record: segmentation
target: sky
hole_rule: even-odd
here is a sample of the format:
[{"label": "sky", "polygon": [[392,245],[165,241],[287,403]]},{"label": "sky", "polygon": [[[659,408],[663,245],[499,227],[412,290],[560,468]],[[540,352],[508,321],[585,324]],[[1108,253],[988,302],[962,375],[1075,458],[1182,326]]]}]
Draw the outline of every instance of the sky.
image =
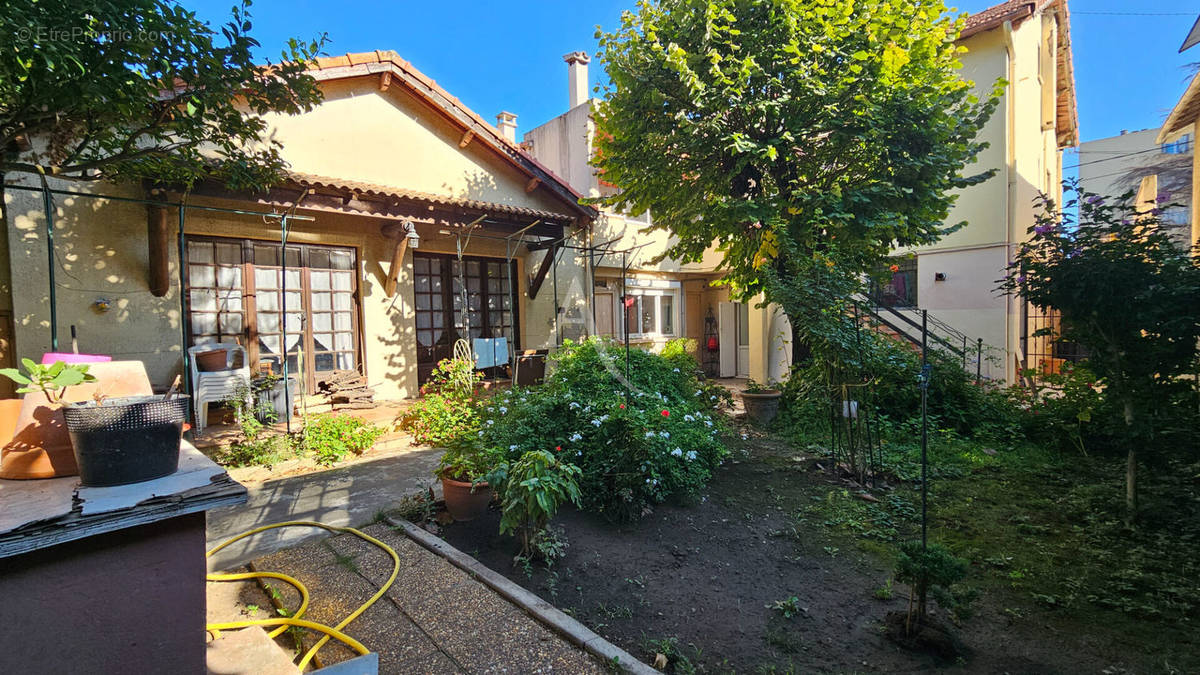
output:
[{"label": "sky", "polygon": [[[634,0],[508,0],[442,0],[258,0],[251,10],[254,26],[251,33],[263,44],[262,57],[275,59],[288,37],[310,38],[324,31],[329,37],[328,54],[390,49],[397,52],[490,122],[502,109],[517,114],[518,136],[567,110],[567,77],[562,55],[577,50],[596,52],[595,27],[615,28],[622,10],[634,7]],[[1160,125],[1187,85],[1187,63],[1200,61],[1200,45],[1180,55],[1176,52],[1200,11],[1198,0],[1074,0],[1070,2],[1075,73],[1082,141]],[[215,25],[227,19],[232,0],[181,0],[184,5]],[[946,4],[967,12],[979,11],[1001,0],[951,0]],[[589,72],[594,85],[604,77],[595,60]],[[1073,154],[1063,161],[1068,166],[1075,163]]]}]

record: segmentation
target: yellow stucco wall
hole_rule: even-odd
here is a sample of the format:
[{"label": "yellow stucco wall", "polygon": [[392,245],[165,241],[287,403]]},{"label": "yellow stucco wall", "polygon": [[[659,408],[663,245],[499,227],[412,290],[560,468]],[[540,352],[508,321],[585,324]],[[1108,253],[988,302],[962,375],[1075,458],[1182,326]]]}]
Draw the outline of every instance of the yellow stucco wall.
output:
[{"label": "yellow stucco wall", "polygon": [[[333,85],[331,97],[311,114],[273,120],[276,136],[284,143],[283,154],[297,171],[563,212],[566,206],[539,191],[525,193],[526,178],[476,142],[462,150],[452,126],[392,88],[382,94],[367,86]],[[171,292],[157,299],[148,290],[147,214],[145,205],[76,197],[56,197],[57,304],[60,349],[69,349],[69,325],[78,326],[80,350],[145,361],[153,383],[164,388],[182,365],[178,262],[173,239],[170,256]],[[302,210],[297,213],[315,217],[313,222],[293,221],[289,241],[354,247],[358,254],[363,361],[378,398],[397,398],[416,394],[416,359],[413,312],[412,249],[407,254],[395,298],[383,292],[393,247],[379,232],[384,219]],[[7,195],[12,225],[7,236],[13,277],[20,280],[12,295],[18,355],[36,359],[49,348],[48,279],[41,194],[13,191]],[[522,348],[544,348],[554,343],[554,300],[549,277],[534,301],[527,298],[529,273],[544,254],[515,251]],[[188,209],[185,234],[280,240],[278,225],[262,218]],[[559,304],[578,313],[586,303],[583,268],[567,257],[557,266]],[[454,253],[455,237],[421,225],[419,251]],[[142,197],[139,187],[51,181],[54,188]],[[478,236],[470,239],[465,255],[505,258],[505,243]],[[189,203],[257,209],[246,204],[193,199]],[[104,314],[93,310],[94,300],[107,299],[113,308]],[[178,220],[177,209],[167,213],[173,234]]]},{"label": "yellow stucco wall", "polygon": [[[965,171],[964,175],[995,169],[994,177],[960,192],[946,224],[967,223],[934,245],[898,251],[918,256],[918,305],[972,338],[982,338],[991,349],[993,377],[1015,378],[1014,356],[1021,354],[1023,304],[996,292],[997,281],[1003,276],[1014,246],[1025,239],[1038,211],[1033,201],[1041,191],[1060,199],[1062,166],[1054,125],[1053,105],[1045,105],[1055,90],[1057,66],[1053,49],[1057,27],[1051,14],[1042,14],[1025,21],[1010,32],[1003,26],[971,36],[959,43],[968,50],[962,57],[964,77],[974,82],[978,95],[987,95],[998,78],[1008,81],[995,112],[978,137],[989,145]],[[946,281],[933,281],[936,272],[946,273]]]}]

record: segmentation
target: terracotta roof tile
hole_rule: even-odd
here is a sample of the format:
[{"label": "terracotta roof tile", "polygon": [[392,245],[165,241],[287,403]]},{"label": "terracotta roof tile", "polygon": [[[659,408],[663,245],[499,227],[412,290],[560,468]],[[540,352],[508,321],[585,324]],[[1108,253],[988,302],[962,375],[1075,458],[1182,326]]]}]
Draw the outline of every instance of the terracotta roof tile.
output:
[{"label": "terracotta roof tile", "polygon": [[969,15],[960,35],[960,39],[1000,26],[1006,21],[1018,21],[1032,14],[1041,0],[1007,0],[1007,1],[987,8],[979,12]]},{"label": "terracotta roof tile", "polygon": [[298,172],[287,172],[291,181],[303,187],[322,188],[369,197],[381,198],[389,200],[399,199],[416,201],[431,204],[463,208],[484,213],[514,216],[543,220],[562,224],[575,220],[571,215],[516,205],[491,202],[435,194],[360,181],[328,177]]}]

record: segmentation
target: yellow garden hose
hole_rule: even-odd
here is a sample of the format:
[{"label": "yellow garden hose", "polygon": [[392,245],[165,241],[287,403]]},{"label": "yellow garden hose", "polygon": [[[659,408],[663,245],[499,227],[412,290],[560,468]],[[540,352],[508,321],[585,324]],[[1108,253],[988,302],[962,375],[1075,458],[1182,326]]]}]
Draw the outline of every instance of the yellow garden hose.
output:
[{"label": "yellow garden hose", "polygon": [[301,596],[301,604],[292,617],[238,621],[208,624],[206,629],[216,632],[253,626],[278,626],[269,635],[273,638],[286,630],[288,626],[297,626],[325,633],[314,646],[307,651],[297,665],[302,672],[319,650],[332,636],[363,655],[370,653],[365,646],[341,631],[383,596],[398,576],[400,561],[395,551],[383,542],[354,528],[332,526],[312,521],[288,521],[252,529],[223,542],[206,553],[206,558],[242,539],[267,530],[284,527],[301,526],[322,528],[334,532],[351,533],[386,551],[393,560],[393,570],[391,576],[371,598],[335,626],[331,627],[300,618],[309,606],[309,592],[302,583],[290,576],[272,572],[260,572],[225,574],[208,574],[208,581],[228,581],[255,578],[270,578],[282,580],[296,587]]}]

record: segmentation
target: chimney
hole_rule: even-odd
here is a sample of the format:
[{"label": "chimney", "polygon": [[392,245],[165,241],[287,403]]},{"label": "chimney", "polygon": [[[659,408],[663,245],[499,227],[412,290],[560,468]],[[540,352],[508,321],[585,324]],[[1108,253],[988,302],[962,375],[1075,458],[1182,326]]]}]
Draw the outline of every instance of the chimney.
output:
[{"label": "chimney", "polygon": [[586,52],[576,51],[565,55],[563,59],[568,64],[569,92],[569,109],[572,109],[589,99],[588,66],[590,59]]},{"label": "chimney", "polygon": [[516,132],[517,126],[516,121],[517,117],[515,114],[505,111],[501,111],[496,117],[497,121],[496,125],[506,139],[515,143],[516,141]]}]

